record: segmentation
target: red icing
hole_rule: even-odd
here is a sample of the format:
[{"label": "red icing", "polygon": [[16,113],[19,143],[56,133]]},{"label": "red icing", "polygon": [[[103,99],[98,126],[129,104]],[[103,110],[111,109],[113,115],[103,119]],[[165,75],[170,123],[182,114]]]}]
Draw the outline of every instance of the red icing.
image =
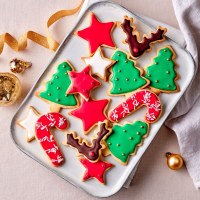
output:
[{"label": "red icing", "polygon": [[103,23],[98,21],[97,17],[92,13],[91,16],[91,22],[90,26],[84,29],[77,32],[77,35],[86,40],[89,42],[90,50],[90,51],[92,54],[96,51],[99,46],[104,45],[111,47],[115,47],[115,46],[114,42],[113,42],[110,34],[115,24],[114,22],[109,22]]},{"label": "red icing", "polygon": [[110,163],[105,162],[101,160],[99,160],[96,162],[95,163],[83,158],[84,159],[80,159],[80,161],[86,169],[85,174],[84,172],[83,181],[84,181],[91,178],[95,178],[102,183],[104,183],[104,175],[105,171],[112,167],[113,165]]},{"label": "red icing", "polygon": [[67,128],[68,126],[68,122],[65,117],[58,113],[49,113],[45,115],[42,115],[37,121],[35,127],[36,133],[35,135],[46,154],[49,158],[50,159],[52,164],[56,166],[60,166],[63,162],[64,159],[59,148],[58,147],[55,140],[54,139],[53,135],[51,135],[50,130],[51,128],[55,127],[62,130]]},{"label": "red icing", "polygon": [[133,48],[133,50],[136,54],[137,53],[139,52],[138,48]]},{"label": "red icing", "polygon": [[151,91],[149,90],[139,90],[130,96],[127,100],[120,104],[109,113],[109,119],[112,121],[119,121],[128,115],[135,111],[143,105],[147,106],[147,111],[145,114],[145,119],[147,123],[154,123],[160,117],[162,109],[160,100],[159,100],[158,96]]},{"label": "red icing", "polygon": [[70,114],[76,117],[81,119],[83,123],[83,130],[86,132],[96,124],[99,122],[102,122],[107,119],[107,118],[104,113],[104,111],[109,101],[110,100],[105,99],[99,100],[92,100],[87,101],[83,99],[81,106],[79,108],[74,110],[70,112]]},{"label": "red icing", "polygon": [[81,72],[76,72],[72,71],[68,72],[69,76],[71,80],[71,84],[67,92],[69,94],[79,93],[82,94],[85,99],[88,100],[90,96],[91,90],[92,90],[97,87],[101,85],[102,84],[91,76],[91,68],[90,66],[86,66]]}]

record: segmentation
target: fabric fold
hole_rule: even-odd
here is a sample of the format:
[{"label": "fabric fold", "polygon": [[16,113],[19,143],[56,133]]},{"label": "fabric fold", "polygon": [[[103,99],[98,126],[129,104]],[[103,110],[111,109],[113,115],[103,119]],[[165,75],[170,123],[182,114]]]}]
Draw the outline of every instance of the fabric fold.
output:
[{"label": "fabric fold", "polygon": [[194,78],[192,82],[186,91],[183,96],[173,110],[165,124],[168,127],[174,131],[177,135],[178,141],[180,147],[180,151],[185,161],[187,169],[193,181],[196,188],[200,190],[200,125],[200,74],[199,63],[198,59],[200,50],[200,0],[184,0],[186,1],[178,0],[173,0],[173,5],[176,16],[181,30],[184,36],[186,43],[186,48],[191,54],[194,60],[195,64],[195,74]]}]

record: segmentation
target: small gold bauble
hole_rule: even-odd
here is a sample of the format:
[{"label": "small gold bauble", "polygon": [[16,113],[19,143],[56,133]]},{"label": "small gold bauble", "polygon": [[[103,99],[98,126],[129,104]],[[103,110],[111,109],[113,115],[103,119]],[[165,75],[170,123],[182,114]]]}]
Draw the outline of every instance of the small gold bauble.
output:
[{"label": "small gold bauble", "polygon": [[31,62],[27,62],[17,58],[14,59],[10,61],[10,70],[14,73],[22,73],[28,68],[32,66],[32,63]]},{"label": "small gold bauble", "polygon": [[184,162],[182,157],[178,154],[174,154],[169,152],[166,153],[167,160],[167,164],[169,168],[173,170],[177,170],[181,168],[182,167]]},{"label": "small gold bauble", "polygon": [[14,75],[10,73],[7,72],[3,73],[4,72],[0,73],[0,106],[7,106],[13,104],[17,99],[20,95],[21,91],[21,83],[19,79]]}]

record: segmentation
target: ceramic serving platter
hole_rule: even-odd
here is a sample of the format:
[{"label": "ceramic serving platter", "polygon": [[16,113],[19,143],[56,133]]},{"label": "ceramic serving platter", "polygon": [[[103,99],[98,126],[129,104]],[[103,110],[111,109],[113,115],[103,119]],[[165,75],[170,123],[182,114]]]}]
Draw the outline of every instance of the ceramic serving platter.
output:
[{"label": "ceramic serving platter", "polygon": [[[180,92],[169,94],[161,94],[159,96],[163,106],[163,112],[161,118],[155,123],[150,125],[150,131],[148,137],[144,140],[143,144],[138,150],[136,156],[131,156],[127,166],[122,165],[110,156],[105,158],[106,161],[111,163],[115,166],[106,172],[106,185],[100,184],[97,180],[93,179],[83,182],[81,180],[84,173],[85,169],[80,163],[76,156],[77,152],[74,148],[62,145],[62,142],[66,140],[66,135],[62,132],[54,129],[54,136],[64,156],[65,160],[64,164],[59,167],[52,166],[36,139],[29,143],[26,142],[26,134],[24,129],[16,124],[16,122],[24,118],[27,114],[30,106],[34,107],[40,114],[46,114],[50,109],[49,104],[36,96],[35,93],[44,89],[44,83],[50,79],[52,74],[56,72],[56,66],[63,61],[68,60],[72,63],[76,71],[81,71],[86,65],[80,58],[89,56],[88,43],[82,39],[73,34],[76,30],[80,30],[86,27],[90,24],[90,17],[89,13],[92,11],[102,22],[115,21],[122,22],[125,15],[134,18],[134,23],[139,31],[142,33],[148,33],[155,30],[154,28],[149,26],[143,22],[143,20],[119,5],[109,2],[100,2],[92,5],[83,13],[80,19],[61,45],[56,54],[44,72],[30,92],[13,118],[11,126],[11,135],[14,142],[19,149],[39,163],[62,178],[79,188],[94,196],[101,197],[107,197],[116,193],[123,185],[141,157],[176,104],[192,80],[194,72],[194,64],[192,58],[189,53],[174,42],[168,38],[166,41],[154,44],[152,51],[146,53],[137,59],[137,66],[142,67],[146,66],[151,62],[151,58],[156,56],[158,49],[170,45],[172,46],[177,55],[175,61],[177,65],[177,71],[180,77],[177,82],[180,87]],[[106,92],[109,86],[108,82],[98,79],[102,84],[102,86],[92,91],[92,96],[96,99],[111,99],[108,109],[109,110],[120,103],[124,100],[124,96],[116,97],[107,96]],[[70,128],[66,131],[75,131],[82,137],[89,141],[97,129],[97,127],[86,136],[83,133],[81,120],[69,115],[68,112],[73,109],[62,109],[61,112],[70,122]],[[113,32],[112,37],[119,49],[128,52],[128,46],[122,43],[122,41],[126,36],[120,28],[115,28]],[[127,121],[142,120],[144,119],[145,108],[138,109],[138,111],[119,122],[122,124]],[[103,50],[106,57],[110,57],[114,53],[113,49],[103,47]]]}]

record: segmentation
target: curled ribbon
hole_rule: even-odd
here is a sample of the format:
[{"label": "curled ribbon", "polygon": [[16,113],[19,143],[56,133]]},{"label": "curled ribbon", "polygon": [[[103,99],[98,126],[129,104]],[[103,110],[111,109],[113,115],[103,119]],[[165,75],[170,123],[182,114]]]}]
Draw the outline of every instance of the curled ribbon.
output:
[{"label": "curled ribbon", "polygon": [[56,51],[59,45],[59,43],[52,37],[49,29],[52,24],[53,24],[60,19],[64,17],[72,15],[78,12],[82,5],[84,0],[81,0],[80,4],[75,8],[73,9],[65,10],[61,10],[53,14],[48,20],[46,25],[47,31],[47,36],[44,36],[36,32],[32,31],[28,31],[24,34],[21,36],[20,36],[18,40],[14,38],[11,34],[7,33],[1,34],[0,37],[0,55],[2,52],[4,47],[4,43],[5,43],[11,48],[15,51],[19,51],[24,50],[27,46],[27,40],[29,39],[38,44],[46,48],[51,50]]}]

